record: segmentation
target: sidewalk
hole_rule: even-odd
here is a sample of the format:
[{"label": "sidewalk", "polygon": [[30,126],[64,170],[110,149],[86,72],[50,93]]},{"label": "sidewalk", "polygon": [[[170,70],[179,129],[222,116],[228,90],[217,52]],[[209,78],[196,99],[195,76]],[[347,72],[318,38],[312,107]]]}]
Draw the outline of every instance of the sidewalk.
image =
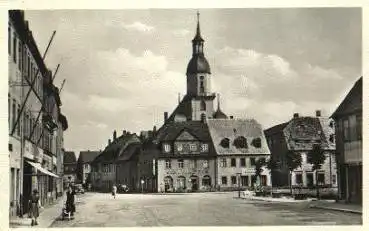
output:
[{"label": "sidewalk", "polygon": [[[60,216],[62,207],[65,200],[65,196],[58,198],[57,201],[52,204],[45,206],[44,207],[44,208],[40,210],[40,215],[38,219],[38,225],[34,227],[37,228],[46,228],[50,226],[54,221],[56,218]],[[10,218],[9,223],[9,228],[18,228],[31,227],[31,219],[29,219],[26,213],[23,218],[16,217]]]},{"label": "sidewalk", "polygon": [[313,201],[310,205],[309,207],[312,208],[316,208],[330,210],[336,211],[353,213],[358,214],[362,214],[362,205],[352,204],[347,204],[343,202],[336,202],[318,201]]},{"label": "sidewalk", "polygon": [[279,198],[266,197],[248,196],[242,196],[242,194],[240,198],[236,197],[233,197],[237,199],[242,199],[256,201],[274,202],[294,203],[299,203],[308,202],[312,201],[312,199],[300,200],[295,200],[292,198],[283,197]]}]

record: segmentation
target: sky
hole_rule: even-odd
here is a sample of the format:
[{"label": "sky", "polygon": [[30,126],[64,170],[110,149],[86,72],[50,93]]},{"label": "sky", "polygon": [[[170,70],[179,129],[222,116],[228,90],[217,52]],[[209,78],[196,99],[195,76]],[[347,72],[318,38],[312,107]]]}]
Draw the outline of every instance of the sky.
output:
[{"label": "sky", "polygon": [[[156,9],[148,10],[59,10],[25,11],[25,16],[28,21],[41,53],[45,50],[53,30],[57,31],[45,61],[50,70],[55,70],[57,65],[61,64],[54,83],[59,88],[64,78],[66,81],[60,96],[62,101],[61,111],[68,118],[69,128],[64,134],[65,149],[73,151],[104,149],[115,130],[119,136],[125,130],[138,133],[142,130],[151,130],[155,124],[159,128],[163,123],[163,113],[167,110],[170,114],[178,104],[178,93],[183,97],[186,91],[186,67],[192,55],[191,41],[195,34],[196,24],[196,9]],[[356,81],[362,74],[362,40],[362,17],[360,8],[291,8],[287,9],[200,9],[201,34],[205,40],[204,51],[210,65],[212,74],[212,91],[220,94],[221,109],[228,115],[232,115],[236,118],[255,118],[265,129],[291,119],[294,113],[298,113],[302,116],[313,116],[316,110],[321,110],[323,116],[330,116]]]}]

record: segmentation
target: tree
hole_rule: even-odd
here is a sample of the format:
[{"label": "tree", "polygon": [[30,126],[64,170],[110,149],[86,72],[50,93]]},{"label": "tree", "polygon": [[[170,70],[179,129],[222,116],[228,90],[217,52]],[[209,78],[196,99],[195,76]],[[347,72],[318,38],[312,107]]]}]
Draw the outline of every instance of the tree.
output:
[{"label": "tree", "polygon": [[289,170],[289,179],[290,191],[292,195],[292,173],[296,168],[301,167],[302,162],[302,158],[300,153],[296,153],[292,150],[288,150],[286,154],[286,163]]},{"label": "tree", "polygon": [[308,152],[307,157],[307,162],[311,164],[312,164],[312,170],[315,171],[316,179],[317,198],[318,200],[320,197],[319,191],[318,176],[318,172],[317,170],[321,169],[322,164],[324,164],[326,157],[324,154],[324,150],[322,149],[320,144],[314,144],[312,150]]},{"label": "tree", "polygon": [[268,161],[266,163],[266,168],[270,170],[271,176],[271,188],[272,186],[271,194],[273,194],[273,171],[279,168],[279,161],[278,163],[275,159],[274,160],[271,156]]}]

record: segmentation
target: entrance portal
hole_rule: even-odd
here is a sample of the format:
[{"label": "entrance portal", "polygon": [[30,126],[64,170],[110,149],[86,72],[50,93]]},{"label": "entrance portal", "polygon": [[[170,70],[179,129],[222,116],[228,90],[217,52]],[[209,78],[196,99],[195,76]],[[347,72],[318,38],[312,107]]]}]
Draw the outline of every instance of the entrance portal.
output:
[{"label": "entrance portal", "polygon": [[191,186],[192,191],[197,191],[198,189],[198,177],[194,175],[190,177],[192,188]]}]

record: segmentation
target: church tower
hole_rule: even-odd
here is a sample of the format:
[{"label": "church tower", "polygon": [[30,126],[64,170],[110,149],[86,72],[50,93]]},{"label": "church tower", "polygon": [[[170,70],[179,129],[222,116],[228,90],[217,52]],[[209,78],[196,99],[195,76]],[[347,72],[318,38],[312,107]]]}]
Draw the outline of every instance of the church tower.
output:
[{"label": "church tower", "polygon": [[191,112],[192,110],[191,120],[200,120],[204,118],[212,118],[214,111],[213,105],[213,101],[215,97],[215,93],[211,93],[211,73],[210,66],[204,54],[204,40],[201,35],[199,17],[199,13],[197,13],[197,27],[195,36],[192,42],[192,57],[187,67],[187,97],[191,99]]}]

